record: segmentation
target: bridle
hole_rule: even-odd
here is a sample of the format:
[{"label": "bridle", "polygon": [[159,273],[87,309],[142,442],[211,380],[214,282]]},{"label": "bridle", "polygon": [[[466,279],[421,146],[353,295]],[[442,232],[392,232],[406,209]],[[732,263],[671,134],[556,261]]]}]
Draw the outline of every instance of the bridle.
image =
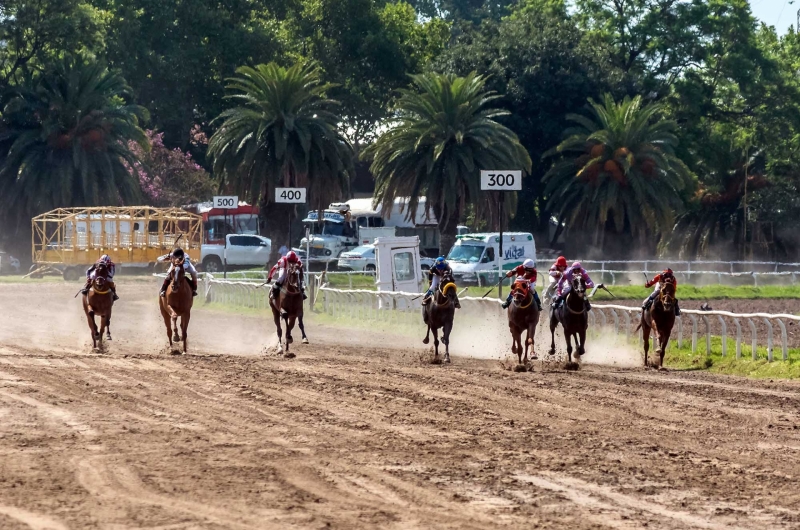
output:
[{"label": "bridle", "polygon": [[[533,300],[533,296],[528,282],[515,281],[513,291],[513,304],[522,309],[526,309],[532,304]],[[517,293],[524,295],[522,299],[518,299]],[[525,305],[519,305],[526,302]]]},{"label": "bridle", "polygon": [[671,285],[674,291],[674,283],[671,281],[665,281],[662,286],[659,290],[659,301],[665,309],[672,306],[675,302],[674,292],[671,294],[666,292],[667,285]]},{"label": "bridle", "polygon": [[[441,281],[437,290],[437,297],[434,301],[438,308],[454,302],[447,294],[451,290],[455,292],[457,289],[451,274],[450,275],[442,276]],[[443,300],[439,303],[439,298]]]},{"label": "bridle", "polygon": [[172,262],[174,269],[174,273],[172,281],[172,285],[173,291],[178,291],[180,287],[180,279],[185,275],[184,268],[186,257],[185,254],[181,259],[173,258]]},{"label": "bridle", "polygon": [[567,295],[564,305],[571,314],[580,315],[585,313],[585,306],[579,311],[572,309],[569,304],[569,300],[573,295],[583,301],[585,294],[585,286],[583,275],[576,275],[572,281],[572,287]]},{"label": "bridle", "polygon": [[108,272],[107,267],[104,263],[100,263],[95,270],[95,276],[92,283],[92,288],[96,294],[107,294],[111,289],[104,286],[106,285]]}]

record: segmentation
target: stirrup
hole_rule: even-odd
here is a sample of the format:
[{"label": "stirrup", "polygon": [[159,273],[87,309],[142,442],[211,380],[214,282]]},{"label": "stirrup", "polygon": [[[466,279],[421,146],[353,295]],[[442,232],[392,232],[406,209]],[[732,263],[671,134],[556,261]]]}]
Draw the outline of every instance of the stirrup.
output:
[{"label": "stirrup", "polygon": [[192,291],[192,296],[194,297],[198,296],[198,292],[195,290]]},{"label": "stirrup", "polygon": [[119,296],[115,293],[111,293],[113,294],[112,298],[114,302],[115,301],[119,300]]},{"label": "stirrup", "polygon": [[162,289],[159,294],[160,297],[165,297],[166,295],[166,290],[164,290]]},{"label": "stirrup", "polygon": [[503,309],[507,309],[510,305],[510,302],[506,301],[502,303],[501,306]]}]

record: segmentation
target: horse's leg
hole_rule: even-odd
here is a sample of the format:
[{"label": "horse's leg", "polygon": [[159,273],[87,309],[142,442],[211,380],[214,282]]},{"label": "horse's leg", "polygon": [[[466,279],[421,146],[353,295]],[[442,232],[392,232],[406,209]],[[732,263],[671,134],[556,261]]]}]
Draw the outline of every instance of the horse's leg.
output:
[{"label": "horse's leg", "polygon": [[172,348],[173,344],[172,336],[171,323],[171,318],[169,313],[163,307],[161,311],[162,313],[162,317],[164,321],[165,325],[170,348]]},{"label": "horse's leg", "polygon": [[287,329],[286,334],[287,344],[293,343],[293,339],[291,333],[294,328],[296,321],[296,316],[290,316],[285,320]]},{"label": "horse's leg", "polygon": [[110,330],[110,323],[112,308],[109,308],[108,315],[105,322],[106,326],[106,338],[109,342],[113,339],[112,338]]},{"label": "horse's leg", "polygon": [[103,338],[106,328],[106,317],[101,314],[100,317],[100,327],[98,333],[98,340],[101,350],[103,347]]},{"label": "horse's leg", "polygon": [[94,317],[94,312],[91,308],[87,308],[86,313],[88,323],[93,342],[93,348],[97,348],[97,334],[96,325]]},{"label": "horse's leg", "polygon": [[572,344],[572,336],[571,334],[567,332],[566,327],[564,333],[567,346],[568,360],[568,362],[572,363],[572,353],[573,349]]},{"label": "horse's leg", "polygon": [[283,350],[282,333],[282,328],[281,326],[279,310],[273,307],[273,315],[279,341],[278,349]]},{"label": "horse's leg", "polygon": [[438,336],[438,329],[433,327],[428,326],[430,330],[431,329],[433,333],[434,338],[435,354],[435,358],[439,359],[438,358],[439,353],[438,352],[439,341]]},{"label": "horse's leg", "polygon": [[302,336],[302,343],[305,344],[309,344],[309,341],[307,337],[304,329],[303,318],[302,313],[298,318],[298,325],[300,329]]},{"label": "horse's leg", "polygon": [[551,340],[551,347],[549,351],[549,355],[554,355],[556,351],[555,342],[555,331],[558,325],[558,321],[553,311],[551,314],[550,322]]},{"label": "horse's leg", "polygon": [[528,347],[530,347],[530,359],[535,360],[538,358],[535,352],[535,341],[536,323],[530,323],[528,327],[526,336],[525,353],[525,359],[527,364],[528,358]]},{"label": "horse's leg", "polygon": [[450,363],[449,346],[449,338],[452,328],[453,323],[451,321],[445,323],[443,330],[442,337],[442,341],[445,345],[445,352],[444,363]]},{"label": "horse's leg", "polygon": [[577,355],[582,357],[585,353],[585,347],[586,335],[587,331],[586,328],[582,328],[578,333],[576,339]]},{"label": "horse's leg", "polygon": [[183,344],[183,352],[186,353],[188,352],[188,327],[190,319],[190,312],[185,312],[181,317],[181,329]]},{"label": "horse's leg", "polygon": [[178,315],[173,310],[171,313],[171,322],[173,333],[173,338],[172,336],[174,342],[180,342],[182,339],[178,332]]},{"label": "horse's leg", "polygon": [[663,363],[665,356],[666,350],[671,334],[671,329],[669,329],[664,333],[662,334],[659,340],[660,344],[660,350],[659,368],[663,368]]},{"label": "horse's leg", "polygon": [[651,329],[649,325],[645,319],[642,315],[642,328],[643,338],[644,360],[644,366],[648,367],[649,341],[650,337]]}]

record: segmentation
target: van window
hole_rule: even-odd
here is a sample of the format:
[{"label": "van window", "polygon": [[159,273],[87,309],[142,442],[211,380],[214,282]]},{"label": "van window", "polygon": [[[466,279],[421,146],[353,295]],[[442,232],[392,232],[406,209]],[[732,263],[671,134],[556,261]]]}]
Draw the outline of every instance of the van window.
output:
[{"label": "van window", "polygon": [[485,252],[482,260],[480,261],[483,263],[492,263],[496,261],[494,248],[492,247],[487,247],[486,252]]}]

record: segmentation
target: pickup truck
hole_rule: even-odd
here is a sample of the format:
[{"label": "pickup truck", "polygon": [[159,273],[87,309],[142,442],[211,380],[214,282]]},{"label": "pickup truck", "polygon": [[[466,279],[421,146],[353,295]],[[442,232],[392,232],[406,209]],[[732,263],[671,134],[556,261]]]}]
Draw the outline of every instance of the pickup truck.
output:
[{"label": "pickup truck", "polygon": [[223,259],[227,252],[227,269],[262,267],[266,266],[271,252],[271,241],[266,237],[255,235],[244,235],[230,234],[226,236],[227,242],[227,251],[222,244],[205,244],[201,246],[201,266],[204,271],[212,273],[222,272],[223,268]]}]

